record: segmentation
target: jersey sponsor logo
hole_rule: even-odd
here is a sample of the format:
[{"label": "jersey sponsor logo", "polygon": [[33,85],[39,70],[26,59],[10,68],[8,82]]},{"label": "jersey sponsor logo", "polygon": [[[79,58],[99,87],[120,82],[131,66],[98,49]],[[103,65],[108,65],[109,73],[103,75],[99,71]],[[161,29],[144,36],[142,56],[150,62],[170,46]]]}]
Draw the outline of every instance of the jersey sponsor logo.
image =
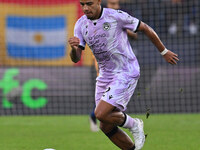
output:
[{"label": "jersey sponsor logo", "polygon": [[[102,54],[106,52],[105,49],[105,48],[107,44],[107,42],[106,37],[107,37],[106,33],[94,35],[95,36],[89,36],[89,34],[88,32],[87,42],[90,48],[92,49],[94,54]],[[102,55],[98,56],[101,57],[101,56]],[[104,57],[103,55],[102,57]]]},{"label": "jersey sponsor logo", "polygon": [[108,31],[109,30],[111,26],[110,23],[106,22],[103,24],[103,27],[104,31]]}]

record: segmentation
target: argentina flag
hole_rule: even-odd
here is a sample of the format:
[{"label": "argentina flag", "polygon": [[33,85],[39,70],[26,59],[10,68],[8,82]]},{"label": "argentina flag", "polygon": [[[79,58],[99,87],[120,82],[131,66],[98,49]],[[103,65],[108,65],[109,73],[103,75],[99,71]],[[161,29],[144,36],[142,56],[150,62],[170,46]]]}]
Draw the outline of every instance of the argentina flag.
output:
[{"label": "argentina flag", "polygon": [[29,59],[43,59],[41,60],[50,59],[56,59],[64,57],[66,54],[66,46],[67,36],[66,29],[67,21],[66,17],[61,15],[62,16],[33,16],[23,16],[9,15],[6,19],[6,38],[5,38],[7,50],[7,55],[12,58]]}]

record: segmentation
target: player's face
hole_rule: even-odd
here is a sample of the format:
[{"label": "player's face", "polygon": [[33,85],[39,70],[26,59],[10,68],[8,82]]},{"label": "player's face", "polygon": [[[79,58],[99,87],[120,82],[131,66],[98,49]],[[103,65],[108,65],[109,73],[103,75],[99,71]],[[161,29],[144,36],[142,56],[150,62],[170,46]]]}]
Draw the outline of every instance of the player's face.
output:
[{"label": "player's face", "polygon": [[115,9],[119,9],[120,8],[119,1],[120,0],[107,0],[107,7],[110,8]]},{"label": "player's face", "polygon": [[101,12],[101,6],[100,8],[101,4],[101,0],[80,0],[80,2],[82,9],[84,13],[87,17],[89,19],[98,19],[99,16]]}]

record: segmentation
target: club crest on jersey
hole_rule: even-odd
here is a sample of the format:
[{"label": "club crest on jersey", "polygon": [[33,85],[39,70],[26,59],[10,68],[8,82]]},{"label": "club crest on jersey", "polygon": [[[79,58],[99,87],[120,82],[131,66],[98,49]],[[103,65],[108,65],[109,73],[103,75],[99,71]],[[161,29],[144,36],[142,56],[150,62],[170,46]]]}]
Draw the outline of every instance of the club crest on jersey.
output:
[{"label": "club crest on jersey", "polygon": [[107,22],[106,21],[103,25],[103,27],[104,31],[108,31],[110,29],[111,25]]}]

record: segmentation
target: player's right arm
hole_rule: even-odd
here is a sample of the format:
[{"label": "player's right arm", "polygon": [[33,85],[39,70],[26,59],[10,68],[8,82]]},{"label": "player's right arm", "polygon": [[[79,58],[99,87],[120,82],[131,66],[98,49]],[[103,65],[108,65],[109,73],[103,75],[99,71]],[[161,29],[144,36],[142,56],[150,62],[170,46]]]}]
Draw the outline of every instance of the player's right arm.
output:
[{"label": "player's right arm", "polygon": [[79,46],[80,41],[79,38],[75,37],[71,37],[68,41],[72,49],[71,50],[70,54],[71,60],[75,63],[77,63],[81,58],[82,50]]},{"label": "player's right arm", "polygon": [[69,40],[68,41],[72,49],[70,53],[71,60],[75,63],[77,63],[81,58],[82,50],[86,49],[85,48],[85,45],[86,43],[82,34],[82,18],[81,18],[76,22],[74,30],[74,37],[69,38]]}]

